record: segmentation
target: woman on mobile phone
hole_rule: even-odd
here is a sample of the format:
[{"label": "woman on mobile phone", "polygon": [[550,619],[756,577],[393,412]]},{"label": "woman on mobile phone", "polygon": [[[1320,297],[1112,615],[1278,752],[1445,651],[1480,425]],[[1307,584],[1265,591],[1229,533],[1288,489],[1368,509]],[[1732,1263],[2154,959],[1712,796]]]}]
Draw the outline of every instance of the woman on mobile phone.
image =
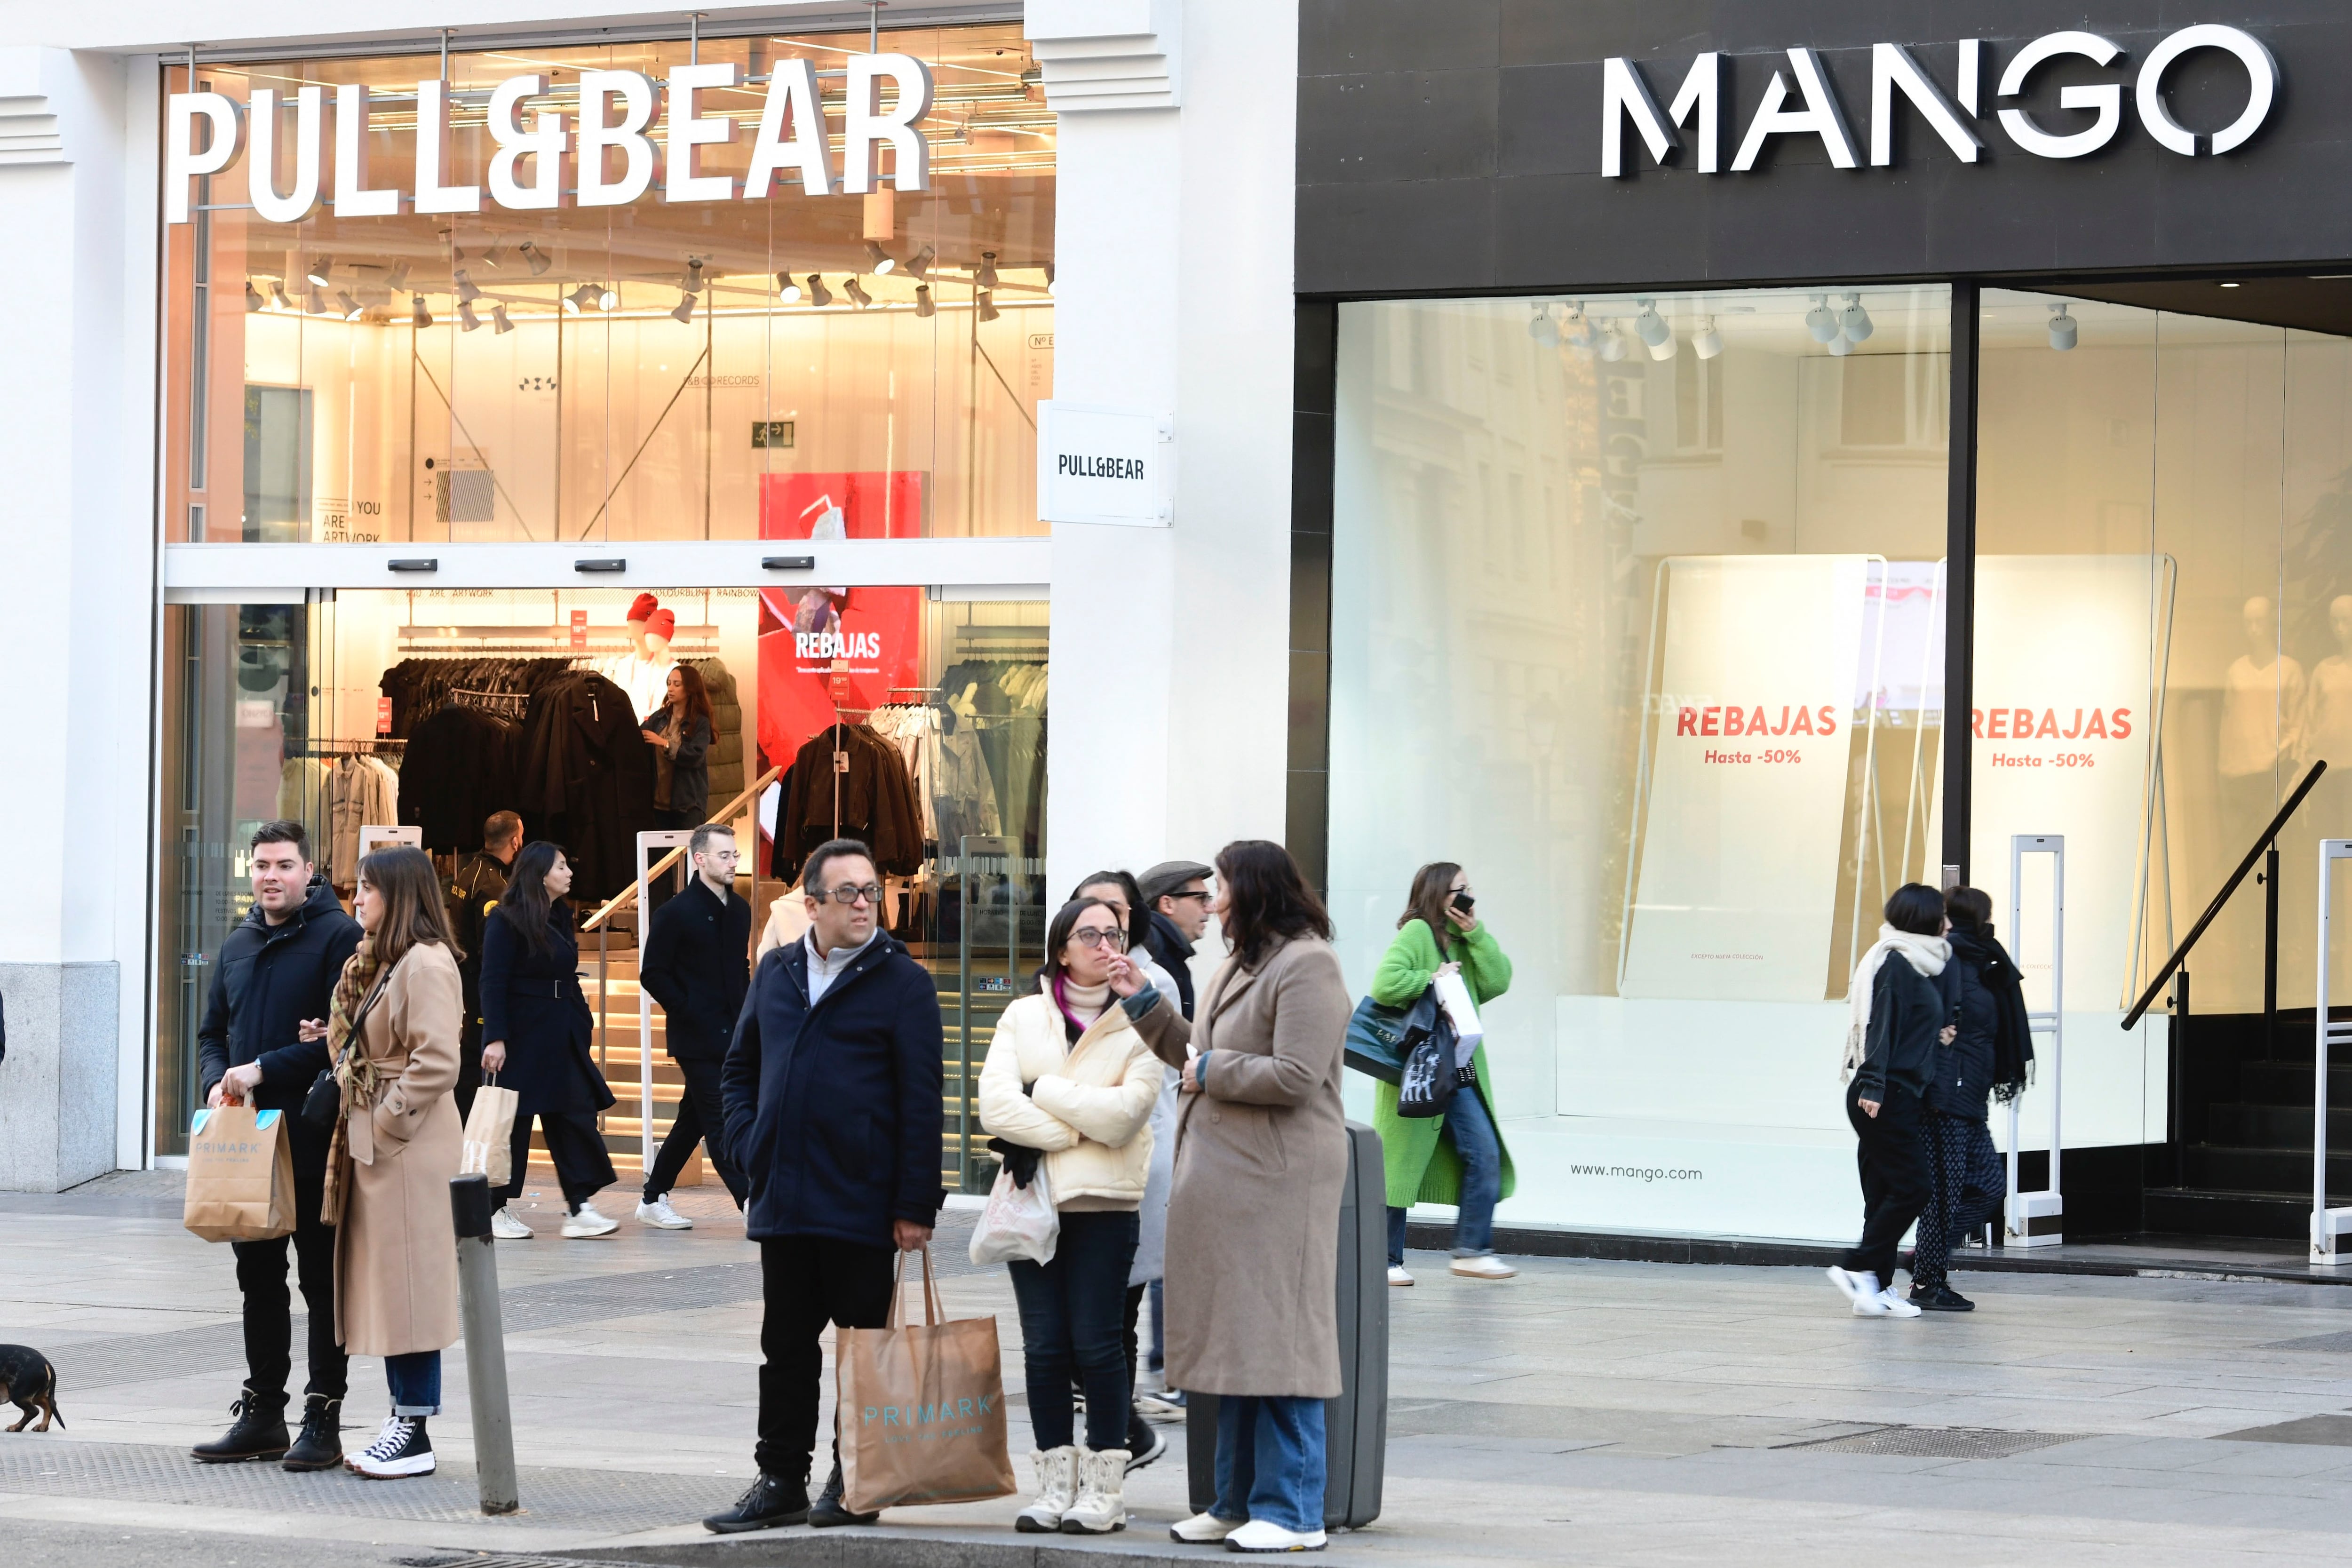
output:
[{"label": "woman on mobile phone", "polygon": [[[1413,1285],[1403,1263],[1407,1208],[1415,1202],[1455,1205],[1458,1210],[1451,1273],[1466,1278],[1500,1280],[1517,1273],[1492,1253],[1493,1209],[1515,1188],[1515,1173],[1496,1117],[1483,1042],[1477,1048],[1444,1117],[1403,1118],[1399,1112],[1397,1085],[1376,1082],[1374,1121],[1384,1150],[1390,1285]],[[1479,1008],[1508,990],[1513,966],[1476,914],[1468,876],[1458,864],[1436,861],[1417,870],[1397,932],[1372,979],[1370,995],[1385,1006],[1410,1007],[1441,975],[1458,973]]]}]

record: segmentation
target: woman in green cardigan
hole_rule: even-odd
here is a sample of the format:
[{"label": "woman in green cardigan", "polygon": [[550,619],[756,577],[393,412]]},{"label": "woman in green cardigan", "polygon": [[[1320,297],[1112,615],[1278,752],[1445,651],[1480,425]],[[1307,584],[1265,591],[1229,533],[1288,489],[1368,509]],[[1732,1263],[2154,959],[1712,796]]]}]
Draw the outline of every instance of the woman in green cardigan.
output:
[{"label": "woman in green cardigan", "polygon": [[[1515,1173],[1495,1115],[1483,1043],[1473,1057],[1473,1082],[1457,1089],[1447,1113],[1439,1119],[1400,1117],[1397,1085],[1376,1083],[1374,1123],[1383,1143],[1388,1217],[1389,1282],[1410,1287],[1414,1280],[1402,1266],[1408,1206],[1416,1202],[1458,1205],[1452,1273],[1470,1279],[1504,1279],[1517,1273],[1491,1252],[1494,1206],[1515,1189]],[[1398,932],[1374,974],[1370,994],[1381,1005],[1410,1006],[1444,973],[1458,972],[1480,1008],[1508,989],[1511,963],[1473,911],[1475,901],[1465,872],[1453,862],[1425,865],[1416,874]]]}]

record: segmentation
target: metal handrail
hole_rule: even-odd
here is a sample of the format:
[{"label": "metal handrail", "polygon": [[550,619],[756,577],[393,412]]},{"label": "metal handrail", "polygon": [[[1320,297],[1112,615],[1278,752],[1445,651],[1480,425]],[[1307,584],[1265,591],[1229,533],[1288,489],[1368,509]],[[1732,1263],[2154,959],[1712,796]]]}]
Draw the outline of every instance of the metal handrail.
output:
[{"label": "metal handrail", "polygon": [[2152,1005],[2176,970],[2220,912],[2326,770],[2327,763],[2318,759],[2260,835],[2197,922],[2170,955],[2139,999],[2123,1018],[2121,1026],[2128,1031]]},{"label": "metal handrail", "polygon": [[[762,791],[782,773],[782,767],[772,767],[719,811],[709,817],[706,826],[729,824]],[[633,881],[582,923],[582,931],[596,930],[614,911],[635,899],[638,884]],[[686,854],[686,846],[679,846],[648,868],[646,879],[648,884],[677,863]]]}]

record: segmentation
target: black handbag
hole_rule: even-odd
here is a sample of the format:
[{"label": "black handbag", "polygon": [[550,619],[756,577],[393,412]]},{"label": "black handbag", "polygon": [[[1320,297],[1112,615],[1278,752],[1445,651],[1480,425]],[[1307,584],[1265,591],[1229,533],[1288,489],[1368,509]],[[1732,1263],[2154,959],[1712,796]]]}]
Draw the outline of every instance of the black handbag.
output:
[{"label": "black handbag", "polygon": [[[331,1134],[341,1110],[341,1096],[333,1068],[321,1069],[306,1093],[299,1114],[305,1124],[321,1134]],[[359,1031],[369,1011],[388,984],[388,976],[368,993],[352,1018],[346,1037],[346,1045]]]},{"label": "black handbag", "polygon": [[1410,1006],[1399,1007],[1383,1005],[1368,996],[1359,1003],[1349,1023],[1343,1052],[1345,1066],[1394,1085],[1402,1080],[1404,1063],[1418,1037],[1431,1031],[1439,1014],[1433,985]]},{"label": "black handbag", "polygon": [[1443,1117],[1461,1079],[1455,1062],[1457,1037],[1449,1018],[1433,1004],[1435,1016],[1433,1026],[1414,1041],[1406,1058],[1399,1085],[1398,1115],[1409,1118]]}]

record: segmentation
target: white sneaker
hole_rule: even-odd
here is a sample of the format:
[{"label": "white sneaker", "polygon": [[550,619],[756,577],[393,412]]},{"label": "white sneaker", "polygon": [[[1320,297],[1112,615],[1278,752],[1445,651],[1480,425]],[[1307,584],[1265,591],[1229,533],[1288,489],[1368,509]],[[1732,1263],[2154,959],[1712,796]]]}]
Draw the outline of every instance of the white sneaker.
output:
[{"label": "white sneaker", "polygon": [[1851,1303],[1859,1304],[1863,1300],[1878,1295],[1879,1286],[1875,1274],[1868,1271],[1853,1272],[1832,1265],[1825,1270],[1828,1279]]},{"label": "white sneaker", "polygon": [[562,1231],[563,1237],[572,1239],[609,1237],[619,1228],[616,1222],[600,1214],[591,1204],[583,1203],[565,1219]]},{"label": "white sneaker", "polygon": [[649,1202],[641,1202],[636,1205],[635,1217],[640,1224],[667,1230],[686,1230],[693,1228],[693,1222],[675,1211],[665,1195]]},{"label": "white sneaker", "polygon": [[1070,1534],[1105,1534],[1126,1529],[1127,1516],[1123,1502],[1123,1482],[1130,1454],[1127,1449],[1090,1450],[1081,1447],[1076,1449],[1078,1481],[1077,1498],[1062,1515],[1061,1532]]},{"label": "white sneaker", "polygon": [[1464,1258],[1458,1257],[1452,1260],[1449,1272],[1459,1277],[1492,1280],[1507,1279],[1516,1277],[1517,1270],[1492,1254]]},{"label": "white sneaker", "polygon": [[534,1238],[535,1233],[529,1226],[515,1216],[509,1207],[501,1206],[491,1216],[491,1229],[494,1238],[501,1240],[527,1240]]},{"label": "white sneaker", "polygon": [[1078,1448],[1071,1445],[1033,1453],[1033,1462],[1038,1490],[1037,1500],[1023,1510],[1014,1521],[1017,1531],[1024,1533],[1055,1533],[1060,1531],[1064,1517],[1076,1500]]},{"label": "white sneaker", "polygon": [[347,1468],[369,1479],[396,1479],[433,1473],[436,1464],[423,1419],[389,1415],[376,1441],[366,1448],[346,1458]]},{"label": "white sneaker", "polygon": [[1293,1531],[1263,1521],[1254,1520],[1232,1531],[1225,1538],[1224,1543],[1228,1551],[1245,1552],[1288,1552],[1323,1550],[1327,1543],[1326,1532],[1321,1528],[1306,1532]]},{"label": "white sneaker", "polygon": [[[1876,1300],[1884,1315],[1906,1318],[1921,1316],[1922,1309],[1897,1292],[1894,1287],[1889,1286],[1879,1294]],[[1855,1310],[1859,1315],[1862,1311],[1862,1305],[1858,1301]]]},{"label": "white sneaker", "polygon": [[1392,1287],[1412,1287],[1415,1282],[1413,1278],[1402,1265],[1391,1265],[1387,1271],[1388,1284]]},{"label": "white sneaker", "polygon": [[1181,1543],[1212,1544],[1223,1541],[1242,1528],[1244,1521],[1224,1520],[1207,1510],[1179,1521],[1170,1528],[1171,1538]]}]

